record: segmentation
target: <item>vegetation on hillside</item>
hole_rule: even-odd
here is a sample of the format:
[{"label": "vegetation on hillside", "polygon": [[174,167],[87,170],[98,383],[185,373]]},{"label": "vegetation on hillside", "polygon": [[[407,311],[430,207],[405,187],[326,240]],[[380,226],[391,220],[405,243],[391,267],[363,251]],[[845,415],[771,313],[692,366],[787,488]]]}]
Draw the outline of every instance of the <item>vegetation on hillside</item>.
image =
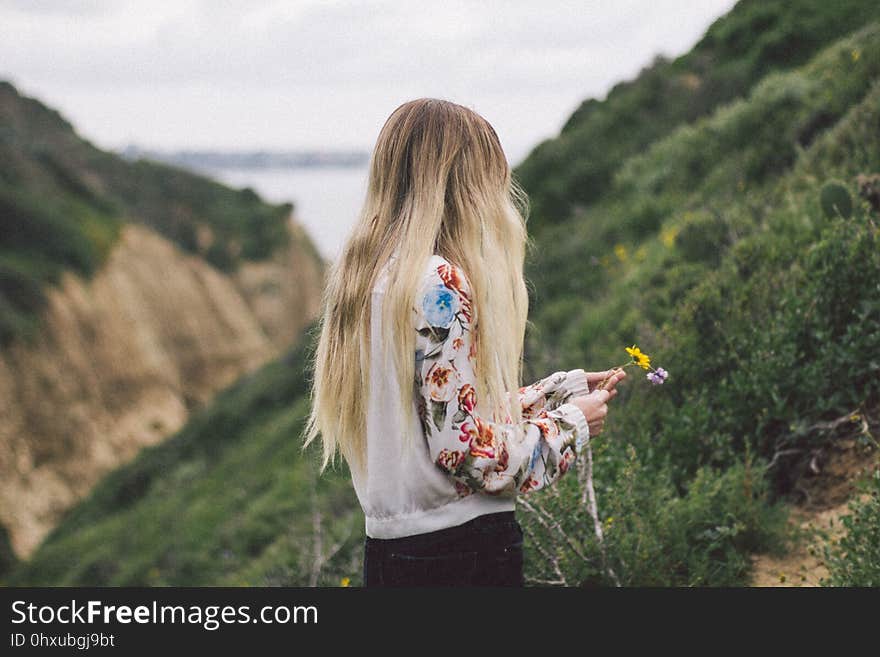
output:
[{"label": "vegetation on hillside", "polygon": [[[692,51],[672,61],[660,57],[634,80],[615,85],[605,100],[588,99],[572,114],[558,137],[542,142],[516,170],[528,192],[534,211],[529,230],[537,236],[547,226],[565,223],[573,209],[614,196],[611,185],[621,161],[637,153],[676,128],[713,112],[717,107],[745,94],[752,86],[771,72],[788,69],[806,62],[818,49],[880,17],[880,5],[870,0],[842,0],[831,3],[820,0],[799,0],[795,2],[766,2],[762,0],[741,0],[729,13],[716,21]],[[814,129],[828,127],[819,122]]]},{"label": "vegetation on hillside", "polygon": [[124,221],[136,221],[149,225],[187,251],[200,255],[222,270],[233,270],[240,260],[262,260],[289,240],[286,225],[292,209],[289,204],[271,205],[264,202],[250,189],[234,190],[206,178],[173,167],[144,160],[130,162],[98,149],[76,135],[72,127],[57,113],[36,100],[21,96],[11,84],[0,80],[0,343],[32,334],[45,301],[45,285],[56,284],[64,270],[90,276],[108,254]]},{"label": "vegetation on hillside", "polygon": [[[606,558],[624,583],[725,584],[746,581],[749,553],[777,547],[785,539],[774,503],[793,491],[802,464],[832,438],[824,428],[830,421],[876,407],[880,398],[880,253],[877,210],[856,182],[880,170],[880,24],[875,23],[826,49],[799,70],[767,77],[746,98],[727,105],[693,124],[681,127],[619,166],[609,198],[574,214],[568,222],[542,232],[537,262],[539,299],[529,342],[532,373],[578,364],[596,369],[620,361],[623,346],[636,342],[657,355],[672,373],[662,390],[634,380],[615,403],[616,411],[605,435],[596,443],[595,466],[601,513],[614,519],[606,533]],[[562,525],[559,534],[533,532],[532,578],[557,580],[540,551],[565,554],[562,568],[568,582],[610,583],[586,508],[579,504],[577,482],[568,482],[560,496],[544,495],[540,503]],[[853,203],[848,216],[822,204],[823,187],[834,178]],[[861,441],[872,439],[854,426]]]}]

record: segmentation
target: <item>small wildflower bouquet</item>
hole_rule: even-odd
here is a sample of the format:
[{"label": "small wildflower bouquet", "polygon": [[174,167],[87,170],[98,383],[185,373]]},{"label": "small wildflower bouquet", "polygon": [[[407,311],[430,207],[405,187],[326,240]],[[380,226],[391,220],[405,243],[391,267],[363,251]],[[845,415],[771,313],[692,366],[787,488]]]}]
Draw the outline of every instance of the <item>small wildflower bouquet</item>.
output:
[{"label": "small wildflower bouquet", "polygon": [[[651,357],[641,351],[639,347],[634,346],[625,348],[625,350],[631,359],[624,364],[616,367],[610,371],[612,372],[634,365],[648,371],[646,377],[648,381],[655,385],[662,385],[667,379],[669,375],[668,371],[661,367],[654,368],[651,364]],[[610,377],[610,375],[596,387],[602,390]]]}]

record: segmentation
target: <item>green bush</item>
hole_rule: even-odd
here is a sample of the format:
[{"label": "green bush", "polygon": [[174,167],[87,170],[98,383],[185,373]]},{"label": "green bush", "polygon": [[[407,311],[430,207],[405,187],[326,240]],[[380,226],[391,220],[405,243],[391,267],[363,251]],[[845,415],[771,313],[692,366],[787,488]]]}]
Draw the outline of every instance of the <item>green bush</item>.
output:
[{"label": "green bush", "polygon": [[845,586],[880,587],[880,470],[877,470],[863,485],[858,487],[858,492],[869,495],[865,501],[861,500],[859,494],[849,505],[849,513],[843,516],[841,520],[846,534],[836,543],[824,547],[825,561],[829,570],[829,577],[821,582],[827,586]]},{"label": "green bush", "polygon": [[82,275],[91,275],[103,261],[118,233],[119,223],[111,215],[97,213],[83,201],[39,196],[0,183],[0,344],[5,344],[14,339],[31,337],[38,325],[37,318],[46,301],[44,286],[56,283],[64,270],[71,270]]},{"label": "green bush", "polygon": [[825,182],[820,191],[820,203],[823,211],[826,217],[831,218],[838,216],[848,219],[852,215],[853,207],[852,198],[848,189],[845,184],[840,181],[832,180]]},{"label": "green bush", "polygon": [[218,269],[225,272],[234,271],[236,264],[236,259],[230,252],[229,245],[221,241],[215,241],[205,254],[205,259],[212,265]]},{"label": "green bush", "polygon": [[720,262],[722,256],[732,242],[729,227],[722,216],[704,212],[690,215],[678,233],[676,239],[676,246],[685,260],[692,262],[698,262],[714,266]]},{"label": "green bush", "polygon": [[[657,586],[726,586],[746,584],[750,571],[750,554],[758,552],[780,553],[787,538],[784,508],[768,503],[768,489],[759,467],[747,460],[723,471],[702,467],[684,491],[678,489],[667,470],[646,465],[631,445],[622,456],[604,449],[597,453],[596,473],[601,473],[596,489],[602,522],[607,563],[603,558],[593,531],[593,523],[583,503],[573,507],[570,500],[581,497],[575,474],[560,484],[565,493],[559,497],[543,494],[533,502],[558,519],[560,531],[547,531],[531,512],[519,512],[520,520],[529,527],[527,576],[534,581],[551,581],[556,577],[544,554],[557,554],[571,585],[614,585],[606,566],[612,569],[622,585]],[[562,539],[563,532],[572,540]]]},{"label": "green bush", "polygon": [[89,274],[94,271],[100,260],[95,246],[79,228],[76,222],[72,222],[63,203],[33,196],[22,191],[0,188],[0,219],[2,226],[0,233],[0,249],[7,252],[33,251],[62,268],[69,268],[80,273]]}]

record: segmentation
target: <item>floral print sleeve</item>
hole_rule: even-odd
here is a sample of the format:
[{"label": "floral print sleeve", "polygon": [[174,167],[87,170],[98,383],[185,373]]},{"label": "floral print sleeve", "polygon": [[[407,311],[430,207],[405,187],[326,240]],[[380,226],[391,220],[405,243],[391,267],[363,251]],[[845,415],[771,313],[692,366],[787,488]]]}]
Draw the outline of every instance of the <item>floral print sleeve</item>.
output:
[{"label": "floral print sleeve", "polygon": [[537,382],[519,389],[518,394],[524,417],[533,417],[543,409],[551,410],[566,402],[570,397],[586,395],[589,391],[586,373],[582,368],[568,371],[558,371],[544,378]]},{"label": "floral print sleeve", "polygon": [[522,423],[497,422],[476,413],[475,347],[471,327],[473,312],[468,282],[460,269],[445,260],[428,271],[413,309],[416,335],[415,393],[420,421],[433,462],[451,477],[462,496],[476,491],[496,495],[515,495],[540,489],[552,483],[568,470],[575,457],[575,443],[589,436],[586,418],[578,407],[566,401],[573,393],[586,391],[586,378],[582,371],[558,372],[516,392],[524,409]]}]

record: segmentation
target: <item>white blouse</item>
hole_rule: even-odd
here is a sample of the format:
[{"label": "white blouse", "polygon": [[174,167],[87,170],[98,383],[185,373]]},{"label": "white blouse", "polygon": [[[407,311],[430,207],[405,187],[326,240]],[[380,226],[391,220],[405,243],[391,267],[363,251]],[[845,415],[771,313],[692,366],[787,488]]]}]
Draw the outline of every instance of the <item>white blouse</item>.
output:
[{"label": "white blouse", "polygon": [[[558,371],[516,392],[524,413],[522,423],[494,421],[476,413],[475,347],[471,327],[473,316],[469,283],[462,270],[437,254],[428,260],[412,316],[416,342],[413,390],[414,420],[410,427],[387,426],[399,404],[393,378],[383,374],[394,369],[390,353],[386,355],[380,340],[371,340],[371,384],[368,403],[365,472],[352,468],[353,484],[366,517],[366,534],[375,538],[393,538],[428,532],[459,525],[483,514],[514,510],[516,494],[530,492],[551,484],[569,469],[576,456],[576,451],[589,437],[588,425],[581,409],[567,401],[571,396],[589,393],[585,370]],[[381,275],[372,293],[371,335],[381,335],[385,277]]]}]

